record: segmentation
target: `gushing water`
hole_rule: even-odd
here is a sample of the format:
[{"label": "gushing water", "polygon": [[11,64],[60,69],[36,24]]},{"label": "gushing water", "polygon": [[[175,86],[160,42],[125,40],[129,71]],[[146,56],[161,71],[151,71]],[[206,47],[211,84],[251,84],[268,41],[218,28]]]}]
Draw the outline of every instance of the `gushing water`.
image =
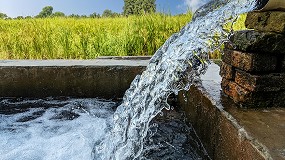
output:
[{"label": "gushing water", "polygon": [[255,0],[214,0],[198,11],[194,17],[193,21],[188,24],[178,33],[171,36],[165,43],[155,54],[151,60],[146,70],[135,78],[130,87],[126,92],[123,101],[114,114],[114,122],[112,131],[107,135],[103,141],[95,144],[94,153],[94,159],[108,160],[115,159],[119,160],[128,159],[138,159],[142,152],[144,138],[146,137],[150,121],[165,108],[169,110],[170,108],[166,101],[168,96],[172,93],[178,94],[179,90],[188,90],[198,76],[204,73],[208,62],[208,53],[212,52],[220,48],[223,43],[228,40],[230,32],[224,28],[224,25],[233,21],[239,15],[254,9],[257,3]]}]

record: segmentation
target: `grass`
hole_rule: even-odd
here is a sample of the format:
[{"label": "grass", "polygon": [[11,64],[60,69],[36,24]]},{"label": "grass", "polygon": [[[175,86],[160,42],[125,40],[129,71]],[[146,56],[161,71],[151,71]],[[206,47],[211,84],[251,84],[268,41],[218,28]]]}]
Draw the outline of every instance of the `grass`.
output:
[{"label": "grass", "polygon": [[[245,26],[246,14],[243,14],[239,16],[233,24],[227,24],[223,27],[230,32],[231,31],[243,30],[247,28]],[[220,51],[221,50],[218,50],[214,51],[215,52],[209,54],[209,58],[212,59],[221,59],[222,55]],[[223,46],[222,44],[221,49],[223,49],[224,45]]]},{"label": "grass", "polygon": [[142,16],[136,16],[113,18],[84,19],[62,18],[36,19],[12,20],[0,20],[0,59],[92,59],[101,56],[123,56],[146,55],[152,55],[166,40],[172,34],[179,31],[185,24],[191,20],[193,14],[189,13],[189,14],[177,16],[173,16],[160,14],[153,14]]},{"label": "grass", "polygon": [[[153,14],[141,16],[136,16],[112,18],[84,19],[62,18],[34,19],[12,20],[0,20],[0,59],[93,59],[99,56],[124,56],[147,55],[153,55],[158,48],[174,33],[179,31],[183,26],[191,20],[193,14],[189,13],[184,15],[174,16],[159,14]],[[235,30],[244,28],[244,23],[245,15],[243,15],[234,26]],[[221,54],[219,52],[211,54],[210,58],[219,58]]]}]

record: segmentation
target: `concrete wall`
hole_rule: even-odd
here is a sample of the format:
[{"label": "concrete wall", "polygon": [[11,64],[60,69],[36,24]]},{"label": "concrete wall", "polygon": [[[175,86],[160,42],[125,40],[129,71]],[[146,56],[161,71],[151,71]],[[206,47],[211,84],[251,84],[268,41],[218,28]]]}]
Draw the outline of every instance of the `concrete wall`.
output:
[{"label": "concrete wall", "polygon": [[[201,77],[201,81],[194,86],[187,92],[180,92],[178,99],[178,104],[185,113],[188,122],[190,122],[196,131],[209,154],[212,159],[222,160],[227,159],[241,159],[248,160],[252,159],[256,160],[263,159],[273,159],[280,160],[285,159],[285,132],[285,108],[245,109],[240,108],[228,97],[223,94],[221,90],[221,78],[219,75],[219,67],[213,63],[209,68],[206,74]],[[187,100],[185,102],[185,96]]]},{"label": "concrete wall", "polygon": [[60,96],[91,97],[98,97],[110,99],[111,98],[121,98],[129,87],[130,84],[136,75],[141,73],[145,68],[148,62],[148,60],[133,59],[135,60],[125,59],[117,60],[104,58],[104,59],[82,61],[78,60],[65,61],[61,60],[35,61],[0,61],[0,97],[37,97]]}]

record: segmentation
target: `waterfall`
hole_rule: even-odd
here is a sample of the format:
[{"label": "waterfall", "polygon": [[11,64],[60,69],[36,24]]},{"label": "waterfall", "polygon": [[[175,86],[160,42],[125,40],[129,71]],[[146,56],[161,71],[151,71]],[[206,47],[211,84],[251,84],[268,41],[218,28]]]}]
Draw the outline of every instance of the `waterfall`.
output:
[{"label": "waterfall", "polygon": [[224,28],[225,24],[231,23],[241,14],[253,10],[258,2],[250,0],[213,0],[201,8],[196,12],[192,21],[188,24],[178,33],[171,36],[165,43],[155,54],[150,61],[146,70],[135,78],[130,87],[126,92],[122,103],[117,109],[113,117],[113,122],[112,129],[101,142],[96,143],[94,150],[94,159],[109,160],[139,159],[139,157],[142,152],[144,138],[146,137],[150,121],[164,109],[171,109],[167,102],[167,97],[172,93],[178,94],[179,90],[188,90],[193,83],[200,75],[204,73],[209,62],[208,58],[208,54],[220,48],[223,43],[227,41],[231,31]]}]

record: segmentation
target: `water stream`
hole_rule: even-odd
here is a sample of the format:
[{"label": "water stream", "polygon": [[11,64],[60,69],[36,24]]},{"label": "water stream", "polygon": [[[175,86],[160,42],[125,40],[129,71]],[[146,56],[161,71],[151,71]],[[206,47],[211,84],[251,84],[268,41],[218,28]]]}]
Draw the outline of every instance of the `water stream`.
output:
[{"label": "water stream", "polygon": [[203,74],[207,67],[208,62],[208,53],[220,48],[223,43],[227,41],[231,32],[223,27],[227,23],[233,22],[238,15],[253,10],[257,3],[255,0],[213,0],[195,13],[193,21],[188,24],[178,33],[171,36],[159,50],[155,53],[145,71],[140,75],[135,78],[130,87],[126,92],[123,101],[114,114],[113,119],[112,130],[105,137],[102,141],[98,141],[95,145],[93,152],[94,159],[99,160],[115,160],[142,159],[143,146],[145,138],[149,129],[149,124],[153,118],[157,115],[164,109],[172,109],[166,102],[168,96],[172,93],[178,94],[179,90],[188,90],[198,77]]},{"label": "water stream", "polygon": [[[188,90],[191,86],[207,68],[208,61],[208,53],[220,48],[223,43],[227,41],[232,31],[223,27],[226,23],[234,22],[237,16],[252,9],[256,6],[260,5],[260,1],[250,0],[213,0],[197,11],[194,16],[193,21],[188,24],[178,33],[171,36],[152,58],[146,70],[135,78],[120,104],[109,101],[97,99],[80,99],[62,98],[56,99],[52,98],[32,100],[26,99],[0,99],[0,160],[52,160],[56,159],[63,160],[86,160],[90,159],[99,160],[159,159],[187,159],[192,160],[209,158],[194,130],[183,122],[183,116],[173,111],[169,112],[162,112],[162,110],[170,110],[174,109],[167,103],[168,96],[173,93],[177,95],[180,90]],[[156,116],[161,113],[169,113],[163,116]]]},{"label": "water stream", "polygon": [[[48,98],[42,99],[0,98],[0,160],[92,160],[91,155],[94,143],[104,137],[106,133],[110,132],[111,128],[109,125],[112,121],[112,116],[120,102],[113,102],[108,100],[98,99],[75,99],[66,97],[54,98]],[[208,155],[193,128],[185,123],[185,116],[178,110],[173,110],[170,112],[168,111],[152,120],[147,136],[144,142],[144,148],[140,159],[176,159],[180,160],[191,159],[205,159]]]}]

